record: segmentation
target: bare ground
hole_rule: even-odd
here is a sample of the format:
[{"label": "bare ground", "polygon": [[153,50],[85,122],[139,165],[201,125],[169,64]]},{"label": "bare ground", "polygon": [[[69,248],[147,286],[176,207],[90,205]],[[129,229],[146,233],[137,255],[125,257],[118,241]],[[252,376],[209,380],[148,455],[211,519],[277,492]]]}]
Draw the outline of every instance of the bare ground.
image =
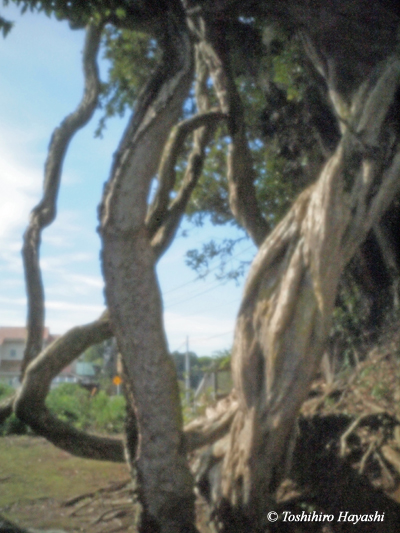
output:
[{"label": "bare ground", "polygon": [[[109,533],[120,531],[135,533],[136,529],[134,525],[137,508],[132,501],[133,489],[126,466],[117,464],[78,459],[56,448],[43,439],[32,436],[14,436],[0,438],[0,514],[23,527],[46,529],[61,529],[68,532]],[[333,376],[325,375],[316,380],[308,400],[303,407],[302,417],[307,425],[315,420],[344,420],[344,424],[334,441],[338,456],[347,461],[355,471],[365,476],[373,487],[384,492],[392,500],[400,503],[400,358],[399,353],[400,333],[394,332],[379,349],[372,349],[355,369]],[[208,513],[206,502],[199,497],[197,504],[199,524],[202,533],[208,533],[207,519]],[[295,498],[302,495],[291,485]],[[290,495],[282,498],[289,501]]]}]

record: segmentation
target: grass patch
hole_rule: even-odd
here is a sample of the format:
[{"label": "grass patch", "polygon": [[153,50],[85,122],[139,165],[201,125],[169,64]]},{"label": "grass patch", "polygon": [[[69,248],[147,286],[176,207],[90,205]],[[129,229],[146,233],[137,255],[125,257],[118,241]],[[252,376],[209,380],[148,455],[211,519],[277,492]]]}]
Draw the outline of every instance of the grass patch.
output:
[{"label": "grass patch", "polygon": [[128,470],[126,465],[77,458],[57,448],[42,438],[30,436],[9,436],[0,438],[0,509],[9,507],[13,504],[49,498],[62,502],[74,496],[101,488],[112,482],[129,478]]}]

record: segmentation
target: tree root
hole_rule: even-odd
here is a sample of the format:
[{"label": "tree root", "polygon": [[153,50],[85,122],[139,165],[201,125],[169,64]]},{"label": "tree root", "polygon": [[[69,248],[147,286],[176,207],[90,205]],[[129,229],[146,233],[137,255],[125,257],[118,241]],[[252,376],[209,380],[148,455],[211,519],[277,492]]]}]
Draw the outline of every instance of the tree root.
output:
[{"label": "tree root", "polygon": [[[292,467],[289,475],[293,489],[290,496],[283,499],[281,490],[275,496],[275,507],[265,506],[280,511],[291,509],[300,513],[306,504],[327,513],[338,515],[340,511],[346,510],[354,514],[370,514],[372,509],[385,513],[385,524],[379,523],[379,529],[374,529],[367,524],[363,532],[390,533],[396,529],[400,520],[400,506],[396,503],[379,488],[375,487],[369,478],[369,459],[374,457],[380,466],[381,478],[387,479],[385,486],[390,492],[400,480],[400,454],[387,445],[382,445],[382,435],[374,436],[360,460],[360,443],[358,437],[353,450],[349,454],[349,439],[362,427],[370,427],[377,433],[382,427],[386,432],[385,438],[389,439],[398,421],[386,413],[363,416],[353,420],[348,415],[316,415],[312,417],[298,419],[299,431],[294,450]],[[196,460],[191,463],[198,489],[211,508],[210,514],[215,523],[225,523],[226,529],[221,530],[215,525],[217,531],[253,531],[240,507],[234,507],[223,498],[220,488],[222,476],[222,463],[228,447],[228,436],[196,453]],[[386,461],[392,466],[397,461],[396,475],[385,465]],[[375,454],[383,455],[385,461],[381,464]],[[281,531],[272,527],[267,531]],[[342,450],[345,445],[346,454],[342,455]],[[289,528],[288,532],[296,531]]]},{"label": "tree root", "polygon": [[210,445],[222,438],[229,430],[238,407],[238,403],[235,392],[232,392],[230,396],[220,401],[214,409],[208,409],[205,417],[197,419],[185,426],[186,450],[190,452],[208,444]]},{"label": "tree root", "polygon": [[384,445],[381,449],[381,452],[384,458],[396,471],[399,476],[400,476],[400,452],[392,448],[392,447],[388,445]]},{"label": "tree root", "polygon": [[62,506],[67,507],[75,505],[84,499],[93,497],[97,494],[111,492],[115,491],[120,490],[128,485],[131,481],[131,479],[127,479],[127,480],[115,483],[109,486],[102,488],[98,490],[82,494],[69,499],[63,502]]}]

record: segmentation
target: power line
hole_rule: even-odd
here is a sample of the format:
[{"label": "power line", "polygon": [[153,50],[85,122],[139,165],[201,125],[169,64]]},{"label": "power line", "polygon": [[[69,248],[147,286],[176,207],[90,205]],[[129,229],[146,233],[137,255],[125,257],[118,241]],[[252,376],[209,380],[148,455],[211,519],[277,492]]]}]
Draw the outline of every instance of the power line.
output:
[{"label": "power line", "polygon": [[195,316],[196,314],[206,312],[212,311],[219,308],[224,306],[227,305],[241,301],[241,297],[228,301],[224,301],[221,303],[217,305],[210,308],[210,307],[205,308],[201,309],[196,309],[196,312],[191,314],[186,314],[185,312],[185,317]]},{"label": "power line", "polygon": [[[191,284],[192,284],[200,279],[204,279],[204,277],[199,275],[195,278],[183,284],[164,292],[163,294],[166,295],[181,289]],[[231,259],[235,259],[241,255],[252,249],[254,245],[252,244],[251,244],[243,250],[232,256]],[[221,267],[217,264],[216,266],[209,270],[208,273],[211,273]]]},{"label": "power line", "polygon": [[[220,286],[224,285],[227,281],[217,281],[210,287],[200,292],[194,294],[182,300],[174,301],[171,303],[166,304],[165,309],[167,309],[179,304],[186,303],[186,302],[196,298],[211,291]],[[246,248],[248,249],[242,251],[241,253],[243,253],[251,247]],[[188,283],[184,284],[187,285]],[[200,278],[195,278],[198,279]]]},{"label": "power line", "polygon": [[197,341],[198,342],[199,340],[204,342],[216,338],[230,334],[234,334],[234,330],[229,330],[229,331],[219,334],[211,336],[206,338],[200,337],[191,337],[191,340]]},{"label": "power line", "polygon": [[180,346],[173,351],[179,351],[184,345],[185,347],[186,341],[186,339],[182,344],[181,342],[181,345],[178,345]]},{"label": "power line", "polygon": [[220,282],[199,293],[193,295],[189,297],[182,300],[179,300],[172,303],[166,305],[165,308],[166,309],[173,307],[173,306],[181,304],[196,298],[216,289],[216,288],[225,284],[225,282]]}]

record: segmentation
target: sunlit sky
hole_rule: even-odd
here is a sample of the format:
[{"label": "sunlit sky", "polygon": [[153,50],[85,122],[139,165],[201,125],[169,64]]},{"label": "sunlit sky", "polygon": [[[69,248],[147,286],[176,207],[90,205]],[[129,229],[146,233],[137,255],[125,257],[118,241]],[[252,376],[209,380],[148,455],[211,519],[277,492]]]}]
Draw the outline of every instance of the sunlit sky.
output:
[{"label": "sunlit sky", "polygon": [[[1,15],[16,22],[6,39],[0,38],[0,267],[0,326],[23,326],[26,319],[26,299],[21,257],[22,235],[31,210],[41,195],[44,163],[51,132],[79,102],[83,88],[81,61],[84,32],[70,30],[67,23],[50,19],[41,14],[27,13],[21,17],[14,5],[2,8]],[[89,322],[99,316],[104,308],[103,282],[99,262],[100,241],[97,232],[97,210],[104,182],[108,177],[112,155],[116,148],[127,118],[109,120],[103,139],[94,139],[94,132],[101,115],[98,111],[89,125],[75,136],[65,162],[56,221],[43,232],[41,259],[46,297],[46,324],[53,333],[62,333],[73,326]],[[160,262],[157,268],[164,301],[164,319],[170,350],[183,350],[187,336],[190,349],[203,356],[231,347],[235,318],[240,301],[243,284],[221,283],[212,272],[205,280],[196,280],[197,274],[185,265],[185,251],[199,246],[211,238],[219,242],[224,238],[236,236],[234,228],[215,228],[208,224],[201,228],[193,228],[186,223],[187,237],[179,236]],[[255,252],[249,241],[244,241],[235,252],[238,260],[250,260]],[[107,74],[107,63],[101,60],[100,65],[103,80]],[[218,259],[210,267],[217,269]]]}]

